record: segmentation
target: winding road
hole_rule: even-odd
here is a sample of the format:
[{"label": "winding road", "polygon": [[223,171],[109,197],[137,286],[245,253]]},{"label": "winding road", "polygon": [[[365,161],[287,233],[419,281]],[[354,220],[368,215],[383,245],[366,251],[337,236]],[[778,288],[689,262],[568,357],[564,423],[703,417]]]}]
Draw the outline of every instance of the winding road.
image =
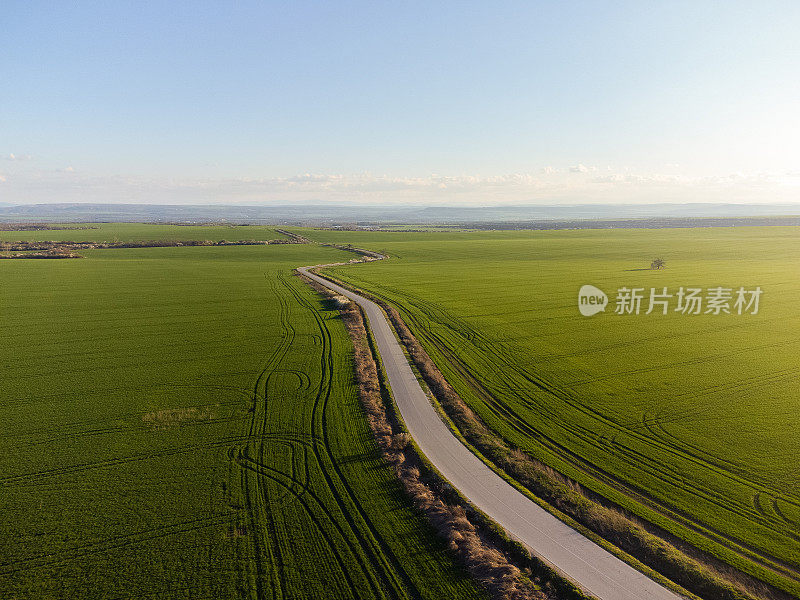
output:
[{"label": "winding road", "polygon": [[381,308],[375,303],[308,271],[309,267],[302,267],[297,270],[307,277],[358,303],[365,311],[390,383],[392,393],[409,432],[423,453],[448,481],[476,506],[534,553],[590,594],[601,600],[678,600],[682,597],[660,585],[556,518],[517,490],[494,472],[457,439],[440,418],[418,382]]}]

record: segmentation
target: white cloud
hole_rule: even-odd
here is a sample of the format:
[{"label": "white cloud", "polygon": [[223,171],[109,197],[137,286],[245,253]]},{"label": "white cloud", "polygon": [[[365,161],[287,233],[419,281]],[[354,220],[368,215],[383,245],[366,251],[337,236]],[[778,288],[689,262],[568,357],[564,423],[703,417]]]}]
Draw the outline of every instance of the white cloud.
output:
[{"label": "white cloud", "polygon": [[3,156],[4,161],[5,160],[14,162],[19,161],[27,161],[32,159],[32,156],[28,154],[20,154],[10,153]]},{"label": "white cloud", "polygon": [[619,173],[610,174],[610,175],[600,176],[593,179],[592,178],[592,182],[597,183],[616,183],[625,182],[626,176]]},{"label": "white cloud", "polygon": [[6,176],[0,175],[0,183],[6,182],[7,180]]},{"label": "white cloud", "polygon": [[179,204],[226,203],[305,203],[328,202],[373,204],[451,204],[458,205],[592,203],[716,202],[751,202],[774,203],[799,201],[800,175],[781,173],[776,176],[762,173],[689,177],[677,173],[635,172],[630,169],[607,171],[578,164],[579,167],[541,169],[536,173],[517,173],[493,175],[461,175],[395,176],[370,174],[332,174],[308,173],[287,177],[255,177],[200,179],[156,178],[116,176],[93,176],[70,168],[55,170],[38,170],[16,175],[3,185],[3,200],[13,202],[123,202]]}]

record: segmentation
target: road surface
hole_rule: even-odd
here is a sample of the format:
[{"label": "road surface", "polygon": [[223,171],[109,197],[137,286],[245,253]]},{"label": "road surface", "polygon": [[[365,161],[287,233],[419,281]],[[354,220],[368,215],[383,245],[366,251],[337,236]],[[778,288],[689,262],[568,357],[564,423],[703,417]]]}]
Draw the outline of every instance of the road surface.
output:
[{"label": "road surface", "polygon": [[477,507],[505,529],[507,533],[522,543],[533,553],[548,563],[587,592],[601,600],[678,600],[682,597],[660,585],[579,533],[543,509],[496,474],[455,437],[438,415],[417,380],[381,308],[375,303],[327,280],[307,271],[308,267],[301,267],[298,271],[328,288],[358,303],[365,311],[389,380],[393,396],[410,434],[424,454],[446,479]]}]

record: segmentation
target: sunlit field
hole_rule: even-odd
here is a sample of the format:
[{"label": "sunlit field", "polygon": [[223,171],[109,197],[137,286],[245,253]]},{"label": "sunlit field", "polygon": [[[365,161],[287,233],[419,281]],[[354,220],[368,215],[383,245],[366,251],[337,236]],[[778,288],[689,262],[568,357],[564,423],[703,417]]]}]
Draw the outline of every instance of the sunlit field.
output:
[{"label": "sunlit field", "polygon": [[[378,455],[358,401],[353,381],[352,348],[339,316],[290,272],[296,266],[351,258],[347,252],[307,245],[86,250],[81,260],[0,260],[0,363],[2,370],[0,437],[0,598],[49,598],[477,598],[482,597],[421,516],[410,508],[394,475]],[[198,228],[125,224],[78,231],[2,232],[1,239],[195,239],[280,238],[266,228]]]},{"label": "sunlit field", "polygon": [[[397,306],[449,380],[477,413],[506,440],[622,506],[740,568],[797,594],[800,589],[800,440],[798,362],[800,355],[800,229],[788,227],[653,230],[409,233],[307,231],[307,235],[319,240],[349,242],[390,255],[389,261],[331,269],[332,275],[385,298]],[[682,288],[731,288],[730,313],[706,313],[707,303],[697,315],[678,311],[677,292]],[[585,284],[595,285],[610,297],[606,311],[586,318],[578,311],[578,289]],[[615,314],[617,291],[622,287],[644,289],[640,314]],[[739,287],[749,291],[761,288],[758,308],[734,305]],[[666,315],[660,304],[648,315],[650,289],[662,292],[672,293]],[[666,261],[663,270],[649,269],[656,256]]]}]

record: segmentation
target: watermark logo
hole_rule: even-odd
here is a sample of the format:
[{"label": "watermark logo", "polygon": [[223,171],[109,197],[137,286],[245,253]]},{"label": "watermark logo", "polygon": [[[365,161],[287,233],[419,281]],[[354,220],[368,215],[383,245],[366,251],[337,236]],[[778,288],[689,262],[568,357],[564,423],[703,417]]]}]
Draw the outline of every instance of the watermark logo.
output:
[{"label": "watermark logo", "polygon": [[604,311],[608,303],[608,297],[602,290],[592,285],[584,285],[579,289],[578,302],[580,313],[584,316],[592,316],[599,312]]},{"label": "watermark logo", "polygon": [[[684,315],[713,314],[756,315],[759,311],[760,299],[763,291],[759,286],[753,289],[745,289],[742,285],[738,289],[719,286],[710,288],[688,287],[681,286],[678,290],[670,290],[666,287],[658,288],[641,288],[622,287],[617,290],[614,313],[618,315],[644,314],[649,315],[653,313],[665,315],[671,310]],[[578,301],[580,314],[590,316],[605,310],[608,300],[607,295],[593,285],[585,285],[580,288]]]}]

